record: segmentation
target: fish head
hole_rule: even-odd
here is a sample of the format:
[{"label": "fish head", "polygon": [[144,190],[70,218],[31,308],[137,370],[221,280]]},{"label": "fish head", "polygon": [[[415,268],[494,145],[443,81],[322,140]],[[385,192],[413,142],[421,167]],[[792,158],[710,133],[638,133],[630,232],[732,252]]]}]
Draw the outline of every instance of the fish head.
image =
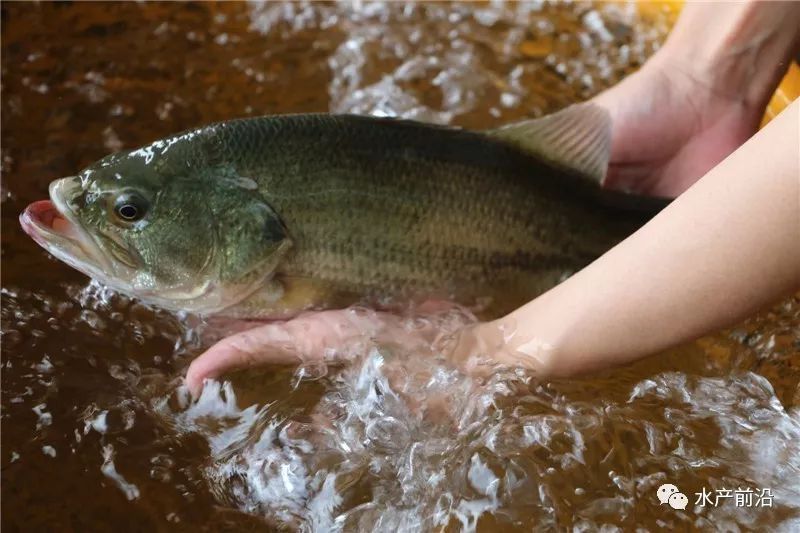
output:
[{"label": "fish head", "polygon": [[252,180],[231,179],[229,169],[202,164],[158,158],[140,150],[109,156],[88,167],[78,175],[55,180],[49,187],[50,200],[34,202],[19,216],[23,229],[51,254],[78,270],[118,291],[163,308],[206,314],[216,313],[241,301],[263,286],[271,277],[291,242],[280,218],[260,195]]}]

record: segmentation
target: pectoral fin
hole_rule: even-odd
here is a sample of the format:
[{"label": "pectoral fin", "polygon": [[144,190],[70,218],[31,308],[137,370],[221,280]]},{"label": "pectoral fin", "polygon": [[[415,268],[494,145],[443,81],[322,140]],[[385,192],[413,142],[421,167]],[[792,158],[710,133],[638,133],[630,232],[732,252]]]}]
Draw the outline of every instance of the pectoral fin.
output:
[{"label": "pectoral fin", "polygon": [[260,289],[247,298],[224,310],[221,314],[226,317],[256,319],[288,319],[308,310],[317,309],[344,308],[358,300],[356,295],[342,292],[335,289],[325,282],[308,278],[284,276],[279,275],[269,281]]}]

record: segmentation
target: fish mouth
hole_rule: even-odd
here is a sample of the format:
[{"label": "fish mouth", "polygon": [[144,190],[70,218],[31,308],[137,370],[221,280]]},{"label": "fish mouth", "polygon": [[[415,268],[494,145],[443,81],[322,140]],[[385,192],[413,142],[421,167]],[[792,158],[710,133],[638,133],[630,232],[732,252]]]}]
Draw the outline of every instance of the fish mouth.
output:
[{"label": "fish mouth", "polygon": [[91,234],[84,229],[78,219],[71,204],[83,191],[78,177],[67,177],[52,182],[49,187],[50,199],[33,202],[20,214],[20,221],[23,231],[55,257],[91,277],[101,279],[109,279],[113,271],[113,267]]},{"label": "fish mouth", "polygon": [[152,277],[104,251],[104,240],[114,238],[92,233],[85,228],[76,213],[77,201],[83,193],[83,188],[78,177],[67,177],[52,182],[49,189],[50,199],[33,202],[21,213],[19,219],[23,230],[38,244],[53,256],[82,273],[122,293],[169,310],[213,314],[234,304],[246,297],[258,288],[257,283],[250,286],[219,287],[212,279],[203,279],[198,283],[192,283],[176,286],[159,286]]},{"label": "fish mouth", "polygon": [[[204,298],[212,288],[208,282],[189,289],[154,287],[148,276],[138,276],[136,268],[113,259],[105,253],[101,243],[103,236],[94,234],[84,228],[76,212],[76,202],[84,192],[79,177],[66,177],[52,182],[49,187],[50,199],[33,202],[21,213],[19,218],[23,231],[50,254],[75,269],[115,290],[167,309],[176,310],[205,311]],[[212,310],[222,306],[216,303]]]}]

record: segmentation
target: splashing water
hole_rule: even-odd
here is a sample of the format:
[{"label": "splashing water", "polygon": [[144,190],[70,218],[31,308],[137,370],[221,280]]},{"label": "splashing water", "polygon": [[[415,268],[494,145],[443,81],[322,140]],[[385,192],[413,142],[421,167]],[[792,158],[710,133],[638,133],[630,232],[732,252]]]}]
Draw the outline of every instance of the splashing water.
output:
[{"label": "splashing water", "polygon": [[[558,527],[568,523],[583,531],[610,525],[680,524],[703,528],[716,524],[755,526],[774,510],[719,506],[692,518],[670,515],[659,508],[654,493],[660,484],[671,481],[690,493],[720,488],[771,487],[777,505],[791,517],[800,504],[800,414],[785,411],[766,378],[748,371],[725,376],[702,376],[666,371],[644,378],[624,375],[613,394],[592,382],[542,382],[526,372],[499,369],[485,380],[466,376],[439,357],[434,346],[411,353],[398,346],[375,346],[342,368],[331,368],[321,377],[299,381],[287,398],[239,409],[231,382],[210,382],[195,403],[183,393],[176,402],[162,401],[158,412],[183,430],[202,434],[209,444],[210,463],[204,472],[221,502],[302,530],[415,531],[457,526],[466,532],[482,527]],[[321,386],[324,391],[314,406],[286,407],[307,386]],[[432,321],[437,329],[452,330],[466,313],[412,319]],[[641,508],[651,511],[649,517],[641,516]]]},{"label": "splashing water", "polygon": [[[649,5],[494,1],[470,4],[376,2],[171,4],[137,3],[3,5],[3,136],[2,443],[2,478],[5,528],[46,530],[193,529],[213,530],[281,529],[371,531],[763,529],[800,530],[800,299],[794,298],[734,329],[605,375],[578,380],[543,382],[524,372],[498,371],[486,379],[466,376],[447,362],[434,345],[398,346],[363,338],[363,349],[344,365],[309,364],[242,373],[208,385],[196,402],[180,386],[188,361],[202,350],[210,328],[195,318],[156,311],[90,282],[49,259],[17,229],[15,214],[47,191],[47,184],[114,150],[138,146],[177,131],[237,116],[285,112],[328,111],[397,116],[483,129],[550,111],[603,90],[643,63],[663,41],[671,17],[660,9],[646,22],[639,12]],[[696,505],[697,492],[740,488],[771,488],[774,506]],[[449,333],[475,319],[457,311],[408,319],[408,327],[430,326]],[[663,483],[676,484],[690,499],[685,513],[660,505],[655,491]]]}]

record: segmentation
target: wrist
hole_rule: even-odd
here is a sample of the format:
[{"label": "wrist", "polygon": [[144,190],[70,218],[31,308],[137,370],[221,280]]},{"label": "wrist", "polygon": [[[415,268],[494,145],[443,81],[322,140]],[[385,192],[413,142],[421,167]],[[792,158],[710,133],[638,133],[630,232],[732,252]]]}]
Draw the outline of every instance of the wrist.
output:
[{"label": "wrist", "polygon": [[800,23],[800,3],[788,2],[760,2],[751,0],[722,4],[700,3],[687,3],[673,31],[662,48],[654,56],[653,63],[672,71],[681,72],[697,86],[713,95],[754,108],[760,113],[788,67],[797,48],[800,37],[796,29]]},{"label": "wrist", "polygon": [[560,336],[548,325],[546,319],[538,324],[545,329],[531,327],[528,314],[538,312],[530,308],[539,306],[539,301],[535,300],[522,308],[525,312],[516,311],[505,317],[490,322],[479,324],[474,333],[483,340],[484,344],[493,348],[489,354],[494,363],[509,367],[524,368],[532,371],[540,377],[553,377],[557,375],[570,374],[569,370],[557,368],[556,361],[558,352],[555,342],[550,338]]}]

